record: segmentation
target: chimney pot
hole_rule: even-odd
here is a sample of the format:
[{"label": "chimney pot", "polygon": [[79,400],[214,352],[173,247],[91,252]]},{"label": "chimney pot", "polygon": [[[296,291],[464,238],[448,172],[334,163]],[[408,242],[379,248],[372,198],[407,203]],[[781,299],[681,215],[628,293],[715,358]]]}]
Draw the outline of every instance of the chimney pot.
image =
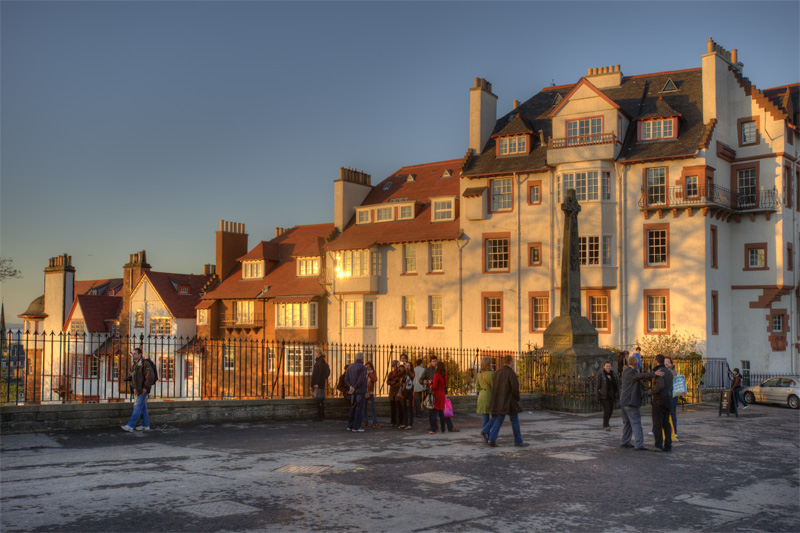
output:
[{"label": "chimney pot", "polygon": [[516,109],[519,105],[519,101],[515,99],[514,101],[513,99],[513,109]]},{"label": "chimney pot", "polygon": [[737,62],[738,64],[738,50],[736,49],[732,49],[731,52],[731,62],[735,65]]},{"label": "chimney pot", "polygon": [[707,42],[707,53],[712,53],[713,51],[714,42],[713,41],[711,37],[710,36]]}]

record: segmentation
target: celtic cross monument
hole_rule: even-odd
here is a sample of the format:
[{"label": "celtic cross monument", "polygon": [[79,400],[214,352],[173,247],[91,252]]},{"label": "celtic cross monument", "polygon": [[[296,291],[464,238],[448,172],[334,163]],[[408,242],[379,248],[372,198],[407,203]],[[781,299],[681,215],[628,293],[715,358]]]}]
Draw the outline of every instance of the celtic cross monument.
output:
[{"label": "celtic cross monument", "polygon": [[560,308],[560,315],[551,322],[544,332],[544,348],[552,355],[551,370],[558,374],[588,376],[601,370],[603,361],[607,359],[612,360],[614,354],[599,347],[597,331],[581,312],[581,297],[580,254],[578,234],[578,214],[582,209],[577,201],[574,189],[567,189],[561,208],[564,213],[564,229],[562,245]]}]

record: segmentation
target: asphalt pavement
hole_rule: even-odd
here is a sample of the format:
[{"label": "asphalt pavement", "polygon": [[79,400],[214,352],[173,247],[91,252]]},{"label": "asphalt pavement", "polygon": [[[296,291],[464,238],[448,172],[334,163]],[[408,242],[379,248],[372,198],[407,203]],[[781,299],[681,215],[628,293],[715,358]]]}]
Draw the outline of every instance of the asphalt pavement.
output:
[{"label": "asphalt pavement", "polygon": [[[182,532],[273,531],[452,531],[723,532],[734,531],[797,532],[800,528],[800,413],[784,407],[756,405],[742,411],[740,418],[719,416],[714,405],[689,406],[678,414],[678,438],[671,453],[620,449],[621,421],[615,410],[611,432],[602,431],[600,415],[573,415],[539,411],[519,415],[527,447],[513,447],[509,421],[504,424],[496,449],[487,446],[479,434],[480,415],[455,413],[458,433],[428,435],[426,422],[409,431],[388,427],[357,433],[346,432],[343,420],[157,426],[150,432],[126,433],[116,428],[5,435],[0,440],[0,528],[7,533],[22,531]],[[652,437],[646,437],[646,446],[653,448]]]}]

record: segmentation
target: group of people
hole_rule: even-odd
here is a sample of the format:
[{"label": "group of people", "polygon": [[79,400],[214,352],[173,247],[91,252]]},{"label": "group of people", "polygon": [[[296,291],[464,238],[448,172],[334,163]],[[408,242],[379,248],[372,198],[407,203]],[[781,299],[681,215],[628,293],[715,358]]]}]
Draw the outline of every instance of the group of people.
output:
[{"label": "group of people", "polygon": [[[664,362],[668,359],[660,354],[655,357],[656,366],[653,372],[640,372],[641,361],[634,355],[630,355],[621,376],[621,387],[620,405],[622,412],[623,429],[620,447],[643,451],[650,450],[645,446],[640,411],[644,396],[642,381],[653,380],[651,391],[652,415],[653,428],[650,433],[654,436],[655,448],[667,452],[672,451],[672,426],[670,418],[677,401],[673,402],[673,379],[675,372],[670,360],[669,368]],[[609,403],[613,409],[614,395],[615,385],[611,385],[614,377],[610,371],[611,363],[606,361],[598,387],[599,392],[603,386],[607,397],[604,404],[604,429],[608,430]]]},{"label": "group of people", "polygon": [[492,368],[492,357],[484,357],[481,361],[480,370],[476,377],[476,388],[478,392],[477,413],[482,415],[482,422],[481,434],[487,444],[492,447],[496,447],[499,432],[507,415],[511,423],[515,446],[522,447],[527,445],[522,438],[518,415],[521,411],[519,382],[513,367],[514,361],[513,356],[507,355],[502,358],[503,367],[495,372]]}]

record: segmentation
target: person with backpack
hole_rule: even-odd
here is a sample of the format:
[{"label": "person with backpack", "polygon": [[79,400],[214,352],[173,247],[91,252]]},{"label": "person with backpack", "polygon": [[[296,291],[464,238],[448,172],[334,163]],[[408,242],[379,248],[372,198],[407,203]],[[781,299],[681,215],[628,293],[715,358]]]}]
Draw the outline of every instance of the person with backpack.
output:
[{"label": "person with backpack", "polygon": [[403,408],[405,416],[404,423],[406,429],[412,429],[414,421],[414,382],[415,372],[410,363],[407,355],[403,352],[400,357],[400,364],[405,367],[406,374],[402,379],[401,385]]},{"label": "person with backpack", "polygon": [[349,365],[345,365],[344,371],[337,381],[336,389],[341,393],[343,398],[347,401],[347,405],[350,406],[350,401],[349,388],[346,383],[346,375]]},{"label": "person with backpack", "polygon": [[[149,359],[142,359],[142,352],[140,348],[135,348],[132,352],[133,365],[130,374],[124,381],[131,383],[135,396],[135,400],[133,412],[130,419],[127,424],[121,427],[124,431],[131,432],[135,429],[141,431],[150,431],[150,421],[146,403],[147,397],[151,388],[158,379],[154,363]],[[138,427],[135,426],[142,417],[142,425]]]}]

